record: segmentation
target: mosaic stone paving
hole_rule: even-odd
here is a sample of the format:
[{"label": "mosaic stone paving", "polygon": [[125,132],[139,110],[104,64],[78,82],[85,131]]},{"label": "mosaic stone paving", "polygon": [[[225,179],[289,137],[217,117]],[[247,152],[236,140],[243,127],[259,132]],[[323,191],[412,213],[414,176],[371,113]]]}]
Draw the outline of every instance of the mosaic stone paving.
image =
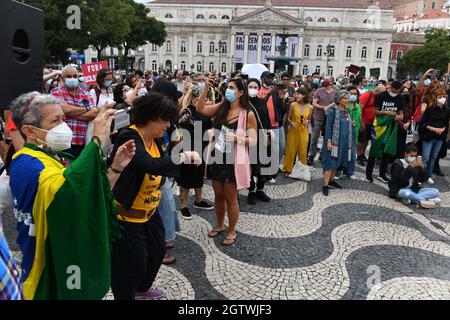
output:
[{"label": "mosaic stone paving", "polygon": [[[321,195],[322,172],[318,167],[313,173],[313,181],[309,183],[288,179],[279,175],[276,184],[267,184],[266,193],[273,198],[272,202],[249,206],[246,202],[246,192],[241,192],[239,199],[242,212],[239,219],[237,243],[230,247],[221,246],[225,233],[214,239],[207,238],[207,232],[213,228],[215,219],[214,211],[201,211],[192,208],[193,220],[185,220],[179,215],[182,228],[170,253],[178,258],[173,266],[163,266],[153,286],[166,288],[166,299],[206,300],[213,299],[450,299],[450,160],[443,160],[441,165],[446,177],[435,179],[435,186],[441,191],[442,205],[432,210],[419,209],[412,205],[406,206],[387,197],[387,185],[377,181],[371,184],[363,180],[364,168],[357,167],[357,181],[342,177],[339,181],[344,190],[331,190],[329,198]],[[13,250],[19,250],[14,243],[14,222],[6,212],[3,217],[5,231]],[[212,187],[206,184],[204,194],[206,199],[213,200]],[[110,293],[104,298],[114,299]],[[21,255],[16,252],[17,260]]]}]

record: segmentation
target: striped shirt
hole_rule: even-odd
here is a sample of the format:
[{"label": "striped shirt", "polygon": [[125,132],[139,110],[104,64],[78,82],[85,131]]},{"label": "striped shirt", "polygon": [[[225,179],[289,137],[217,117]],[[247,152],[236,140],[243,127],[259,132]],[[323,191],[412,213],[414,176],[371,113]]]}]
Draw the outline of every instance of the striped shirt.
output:
[{"label": "striped shirt", "polygon": [[4,237],[3,232],[2,225],[0,221],[0,300],[22,300],[22,293],[19,276],[20,274],[13,257],[10,251],[7,243]]}]

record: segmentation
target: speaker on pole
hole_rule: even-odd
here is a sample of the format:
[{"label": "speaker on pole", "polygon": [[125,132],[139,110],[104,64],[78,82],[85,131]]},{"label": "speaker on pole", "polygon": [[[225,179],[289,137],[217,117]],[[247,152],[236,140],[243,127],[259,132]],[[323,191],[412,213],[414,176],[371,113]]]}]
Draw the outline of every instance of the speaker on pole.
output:
[{"label": "speaker on pole", "polygon": [[19,2],[11,0],[0,0],[0,68],[1,72],[0,81],[0,108],[4,109],[8,108],[11,101],[21,94],[31,91],[42,91],[43,73],[44,19],[44,15],[43,11]]}]

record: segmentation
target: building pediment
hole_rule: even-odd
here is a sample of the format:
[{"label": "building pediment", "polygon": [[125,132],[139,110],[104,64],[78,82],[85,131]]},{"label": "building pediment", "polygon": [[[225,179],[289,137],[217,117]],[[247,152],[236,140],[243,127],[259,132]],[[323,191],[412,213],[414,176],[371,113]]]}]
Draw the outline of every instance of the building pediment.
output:
[{"label": "building pediment", "polygon": [[270,6],[265,7],[240,17],[235,18],[229,23],[232,25],[251,25],[260,24],[275,23],[278,27],[289,26],[304,27],[306,25],[302,18],[300,19],[295,18],[290,15],[285,13]]}]

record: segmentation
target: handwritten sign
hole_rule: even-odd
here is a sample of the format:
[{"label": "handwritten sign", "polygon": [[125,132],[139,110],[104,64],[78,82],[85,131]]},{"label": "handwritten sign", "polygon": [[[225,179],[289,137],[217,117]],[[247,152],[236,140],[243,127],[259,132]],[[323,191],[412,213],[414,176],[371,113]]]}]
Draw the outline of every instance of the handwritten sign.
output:
[{"label": "handwritten sign", "polygon": [[103,68],[108,68],[108,62],[106,61],[102,61],[93,63],[89,64],[86,64],[82,65],[82,71],[84,76],[85,84],[89,86],[96,83],[96,77],[99,71]]}]

